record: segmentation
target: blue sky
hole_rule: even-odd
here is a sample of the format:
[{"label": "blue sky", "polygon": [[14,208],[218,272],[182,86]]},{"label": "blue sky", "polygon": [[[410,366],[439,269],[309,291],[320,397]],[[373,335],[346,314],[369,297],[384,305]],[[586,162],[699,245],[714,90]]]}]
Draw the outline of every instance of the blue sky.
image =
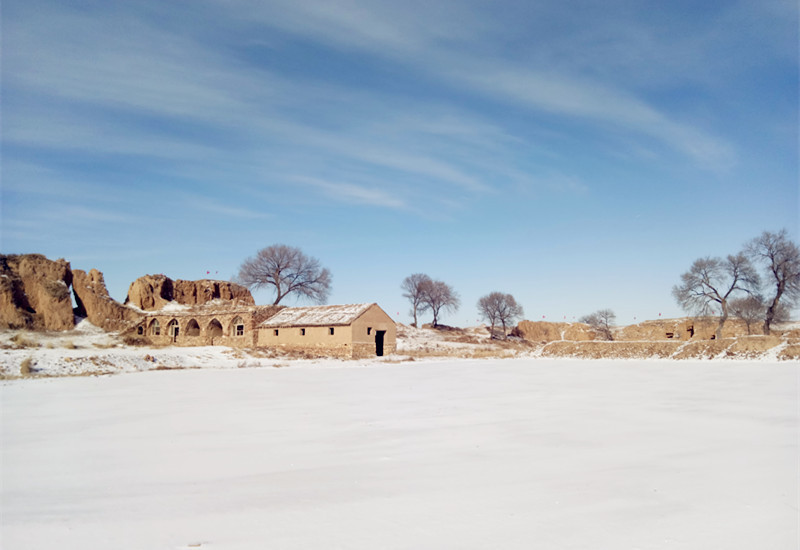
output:
[{"label": "blue sky", "polygon": [[[70,260],[73,268],[102,270],[112,296],[123,301],[131,280],[152,272],[186,279],[234,277],[242,261],[264,246],[281,243],[299,247],[333,272],[331,303],[376,301],[401,322],[410,319],[399,285],[408,274],[422,272],[451,284],[462,298],[461,310],[442,321],[463,326],[477,323],[477,298],[495,290],[514,294],[530,319],[569,320],[600,308],[613,308],[620,323],[682,315],[669,291],[696,257],[731,254],[762,231],[785,228],[798,241],[798,9],[795,1],[455,1],[417,2],[328,0],[125,2],[6,0],[2,7],[2,218],[0,250],[5,253],[37,253]],[[272,302],[269,293],[256,294],[258,304]]]}]

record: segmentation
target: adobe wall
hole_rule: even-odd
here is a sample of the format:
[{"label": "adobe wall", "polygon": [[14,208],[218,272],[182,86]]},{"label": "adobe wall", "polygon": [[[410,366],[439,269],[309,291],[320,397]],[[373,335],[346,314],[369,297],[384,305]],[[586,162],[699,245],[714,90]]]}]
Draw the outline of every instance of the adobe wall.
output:
[{"label": "adobe wall", "polygon": [[376,332],[384,331],[383,355],[388,355],[396,352],[396,324],[385,312],[376,305],[373,305],[352,324],[353,338],[353,357],[362,358],[374,357],[376,353]]},{"label": "adobe wall", "polygon": [[339,357],[352,357],[352,330],[350,326],[326,326],[322,327],[258,327],[257,346],[277,349],[294,350],[302,350],[317,354],[324,354]]},{"label": "adobe wall", "polygon": [[[175,313],[151,314],[139,325],[143,330],[142,336],[155,345],[195,346],[221,345],[239,348],[250,348],[255,346],[256,340],[256,320],[253,312],[234,311],[225,313],[218,312],[205,314],[201,313],[179,314]],[[169,326],[172,321],[176,321],[178,325],[178,335],[175,339],[170,333]],[[239,324],[243,326],[242,334],[237,334],[237,328]],[[154,321],[158,323],[159,331],[156,335]],[[242,322],[233,324],[238,318]],[[217,327],[214,321],[220,324]],[[196,328],[192,322],[197,323]]]}]

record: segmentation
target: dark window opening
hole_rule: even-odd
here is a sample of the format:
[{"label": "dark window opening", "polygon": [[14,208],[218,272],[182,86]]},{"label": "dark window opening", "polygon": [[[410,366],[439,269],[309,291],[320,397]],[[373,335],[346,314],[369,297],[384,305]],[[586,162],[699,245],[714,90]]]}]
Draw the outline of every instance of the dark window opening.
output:
[{"label": "dark window opening", "polygon": [[371,335],[372,327],[367,327],[367,335]]},{"label": "dark window opening", "polygon": [[137,334],[139,335],[143,335],[144,333],[144,327],[140,325],[137,329]]},{"label": "dark window opening", "polygon": [[279,329],[275,329],[274,332],[274,336],[278,336],[279,334]]},{"label": "dark window opening", "polygon": [[334,335],[334,328],[332,327],[329,328],[329,333],[330,335]]},{"label": "dark window opening", "polygon": [[301,328],[300,330],[300,334],[303,336],[307,335],[306,334],[306,330],[305,328]]},{"label": "dark window opening", "polygon": [[674,333],[672,332],[667,332],[666,334],[666,338],[671,339],[674,337]]}]

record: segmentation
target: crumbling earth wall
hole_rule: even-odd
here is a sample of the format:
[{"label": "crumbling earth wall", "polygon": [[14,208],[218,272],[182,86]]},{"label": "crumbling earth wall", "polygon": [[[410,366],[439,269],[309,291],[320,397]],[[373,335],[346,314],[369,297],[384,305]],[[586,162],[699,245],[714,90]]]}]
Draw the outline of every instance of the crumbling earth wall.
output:
[{"label": "crumbling earth wall", "polygon": [[40,254],[25,254],[21,255],[0,255],[0,328],[20,328],[32,330],[52,330],[56,331],[69,330],[75,326],[71,298],[69,289],[72,283],[72,274],[69,263],[63,259],[53,261]]}]

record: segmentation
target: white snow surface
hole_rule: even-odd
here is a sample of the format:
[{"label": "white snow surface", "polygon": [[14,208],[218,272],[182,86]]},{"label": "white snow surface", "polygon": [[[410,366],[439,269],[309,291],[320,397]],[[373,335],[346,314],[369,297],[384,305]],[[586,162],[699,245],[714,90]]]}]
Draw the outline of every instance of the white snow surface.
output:
[{"label": "white snow surface", "polygon": [[0,383],[2,410],[2,455],[0,507],[0,545],[4,550],[167,549],[602,549],[798,549],[798,363],[792,362],[543,360],[529,359],[390,362],[379,361],[295,363],[289,368],[216,369],[141,372],[123,375],[7,380]]},{"label": "white snow surface", "polygon": [[368,310],[372,303],[361,303],[357,304],[312,306],[284,308],[273,316],[261,323],[262,327],[309,326],[342,325],[351,323]]}]

